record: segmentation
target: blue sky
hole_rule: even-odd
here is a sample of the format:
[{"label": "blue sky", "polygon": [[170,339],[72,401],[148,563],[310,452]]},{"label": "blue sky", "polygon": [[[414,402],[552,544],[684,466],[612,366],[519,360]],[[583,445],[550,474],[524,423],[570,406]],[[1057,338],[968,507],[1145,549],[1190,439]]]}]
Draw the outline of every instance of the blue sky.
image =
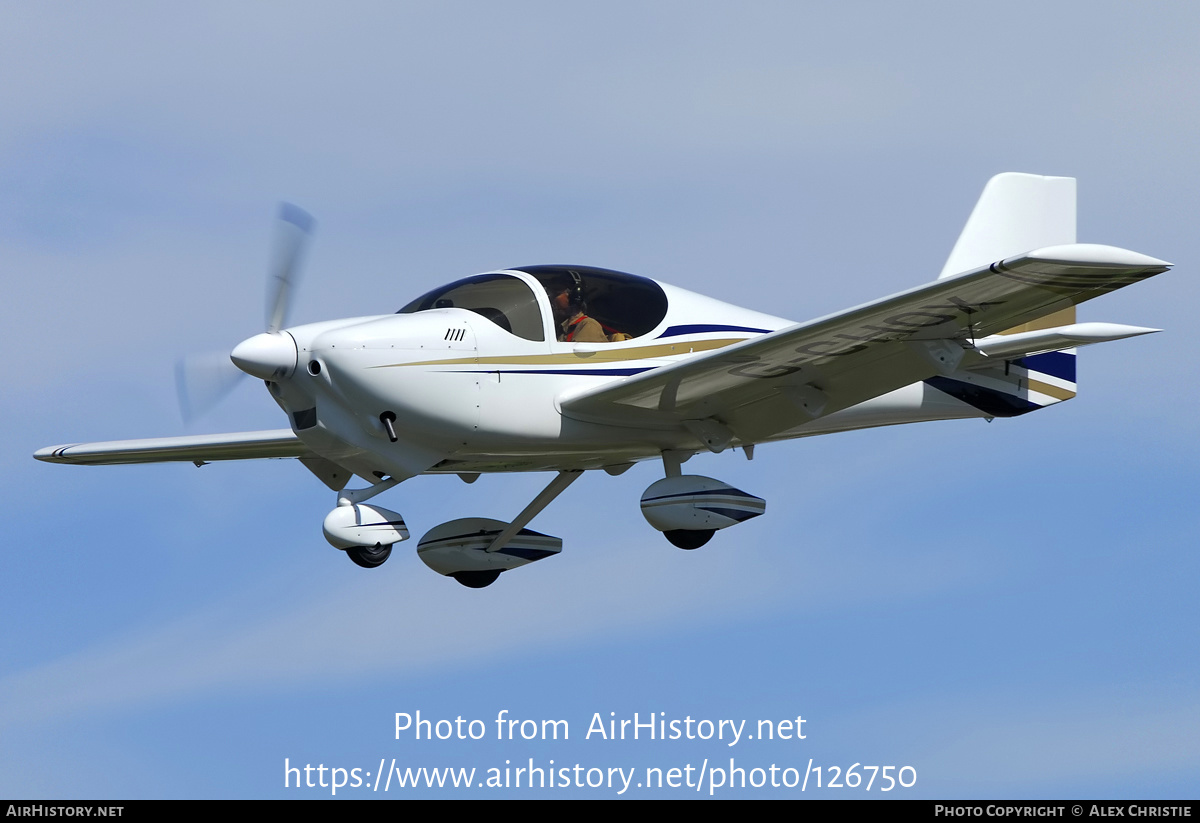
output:
[{"label": "blue sky", "polygon": [[[5,342],[1,492],[0,795],[38,797],[326,797],[330,789],[284,789],[284,760],[375,772],[381,759],[415,767],[582,766],[586,768],[758,767],[912,766],[918,782],[892,797],[1195,797],[1200,760],[1197,466],[1194,312],[1200,76],[1194,45],[1200,14],[1189,4],[1015,3],[993,8],[939,4],[687,4],[269,4],[6,6],[0,10],[0,275]],[[695,459],[688,467],[768,498],[768,513],[685,554],[644,523],[636,502],[661,469],[646,463],[617,478],[586,475],[532,524],[565,540],[563,554],[474,592],[433,575],[405,545],[373,573],[352,566],[324,542],[319,527],[334,495],[289,460],[218,465],[81,468],[36,464],[34,449],[65,442],[282,427],[283,416],[253,380],[195,424],[180,421],[172,376],[178,356],[230,346],[261,329],[271,217],[279,199],[300,203],[319,219],[292,321],[389,312],[439,283],[502,266],[568,261],[632,271],[772,314],[804,320],[935,278],[986,178],[1005,170],[1078,177],[1080,241],[1120,245],[1177,263],[1175,271],[1084,306],[1081,318],[1166,328],[1166,333],[1083,351],[1077,400],[1015,421],[968,421],[847,434]],[[547,477],[417,478],[378,498],[404,514],[415,534],[459,516],[513,517]],[[593,714],[623,718],[806,719],[804,741],[585,741]],[[395,712],[431,718],[568,720],[570,741],[396,741]],[[716,789],[715,796],[869,796],[860,789]],[[469,796],[616,796],[604,789],[469,790]],[[693,796],[694,789],[630,789],[625,796]],[[337,796],[403,797],[358,788]]]}]

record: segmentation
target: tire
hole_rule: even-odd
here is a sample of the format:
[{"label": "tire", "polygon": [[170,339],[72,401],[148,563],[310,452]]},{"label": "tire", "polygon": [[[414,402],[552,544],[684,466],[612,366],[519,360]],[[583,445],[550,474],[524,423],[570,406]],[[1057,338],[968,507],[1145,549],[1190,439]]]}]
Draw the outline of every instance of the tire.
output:
[{"label": "tire", "polygon": [[382,565],[390,556],[393,545],[389,544],[384,546],[351,548],[346,550],[347,555],[353,563],[364,568],[375,568]]},{"label": "tire", "polygon": [[475,571],[464,571],[455,573],[450,576],[456,580],[460,584],[469,588],[478,589],[486,587],[492,584],[499,576],[502,570]]},{"label": "tire", "polygon": [[662,532],[668,541],[678,548],[686,550],[693,550],[699,548],[708,543],[714,534],[716,530],[686,530],[681,529]]}]

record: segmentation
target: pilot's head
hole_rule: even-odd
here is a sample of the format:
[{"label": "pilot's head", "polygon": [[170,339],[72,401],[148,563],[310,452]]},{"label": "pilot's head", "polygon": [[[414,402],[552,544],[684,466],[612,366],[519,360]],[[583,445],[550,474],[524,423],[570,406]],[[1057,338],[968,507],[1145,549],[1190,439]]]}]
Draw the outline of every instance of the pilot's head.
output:
[{"label": "pilot's head", "polygon": [[551,302],[556,313],[562,316],[569,317],[585,310],[585,303],[581,278],[575,272],[571,272],[572,276],[570,280],[563,280],[556,283],[550,290]]},{"label": "pilot's head", "polygon": [[581,294],[574,288],[570,286],[562,286],[551,291],[551,303],[556,314],[565,317],[569,317],[583,311],[584,305]]}]

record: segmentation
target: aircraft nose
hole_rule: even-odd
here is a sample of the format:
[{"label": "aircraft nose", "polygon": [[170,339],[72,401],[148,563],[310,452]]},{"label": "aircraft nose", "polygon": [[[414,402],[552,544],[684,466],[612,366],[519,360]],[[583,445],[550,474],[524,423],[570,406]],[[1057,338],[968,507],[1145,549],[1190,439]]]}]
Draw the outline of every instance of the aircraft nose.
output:
[{"label": "aircraft nose", "polygon": [[288,377],[294,372],[298,358],[296,342],[286,331],[262,333],[243,341],[232,350],[230,358],[239,369],[253,376],[272,381]]}]

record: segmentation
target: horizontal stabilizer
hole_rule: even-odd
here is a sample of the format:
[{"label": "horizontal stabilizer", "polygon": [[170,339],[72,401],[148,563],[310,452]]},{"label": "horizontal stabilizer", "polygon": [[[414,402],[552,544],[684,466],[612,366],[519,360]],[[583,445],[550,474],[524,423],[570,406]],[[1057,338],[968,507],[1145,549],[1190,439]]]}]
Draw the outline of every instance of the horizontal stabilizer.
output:
[{"label": "horizontal stabilizer", "polygon": [[975,350],[989,358],[1014,358],[1132,337],[1162,331],[1158,329],[1111,323],[1089,322],[1013,334],[994,335],[975,342]]},{"label": "horizontal stabilizer", "polygon": [[170,462],[205,462],[225,460],[308,457],[313,455],[290,429],[103,442],[56,446],[40,449],[32,456],[41,461],[64,464],[103,465]]}]

